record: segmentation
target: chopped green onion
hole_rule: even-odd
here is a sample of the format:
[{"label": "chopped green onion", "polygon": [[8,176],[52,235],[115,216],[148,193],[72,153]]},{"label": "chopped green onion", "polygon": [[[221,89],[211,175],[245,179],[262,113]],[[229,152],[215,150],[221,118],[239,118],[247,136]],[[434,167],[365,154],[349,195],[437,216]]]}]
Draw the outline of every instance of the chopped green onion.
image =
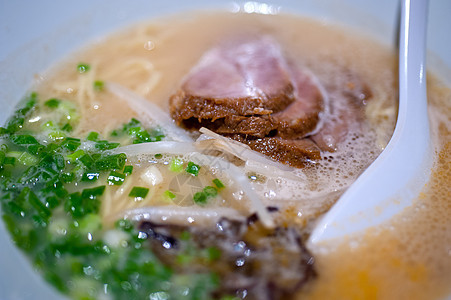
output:
[{"label": "chopped green onion", "polygon": [[16,158],[14,157],[5,157],[4,161],[4,165],[10,165],[14,166],[15,164]]},{"label": "chopped green onion", "polygon": [[84,155],[85,154],[84,150],[78,149],[80,150],[75,151],[73,154],[67,155],[67,159],[72,162],[74,162]]},{"label": "chopped green onion", "polygon": [[63,131],[70,132],[74,129],[73,128],[69,123],[67,123],[61,128]]},{"label": "chopped green onion", "polygon": [[93,182],[97,181],[100,175],[100,173],[96,172],[85,172],[82,176],[81,181],[88,182]]},{"label": "chopped green onion", "polygon": [[81,144],[81,140],[76,138],[66,137],[63,142],[62,145],[66,148],[71,151],[75,151]]},{"label": "chopped green onion", "polygon": [[61,100],[54,98],[48,100],[43,104],[46,106],[50,108],[56,108],[60,105],[61,101]]},{"label": "chopped green onion", "polygon": [[93,199],[97,198],[97,196],[102,196],[105,190],[105,186],[99,186],[97,187],[88,189],[84,189],[82,192],[82,198],[86,198]]},{"label": "chopped green onion", "polygon": [[223,183],[218,179],[215,179],[211,182],[213,182],[218,190],[223,188],[225,187]]},{"label": "chopped green onion", "polygon": [[69,183],[73,181],[75,178],[75,174],[71,172],[69,173],[63,173],[59,176],[61,176],[61,180],[65,183]]},{"label": "chopped green onion", "polygon": [[202,191],[194,194],[193,199],[196,204],[201,205],[206,204],[207,200],[207,198],[206,194]]},{"label": "chopped green onion", "polygon": [[182,160],[177,158],[173,158],[170,163],[169,168],[170,171],[175,172],[179,172],[183,171],[183,162]]},{"label": "chopped green onion", "polygon": [[211,186],[208,186],[204,188],[203,191],[207,197],[208,198],[213,198],[217,196],[218,192],[216,188]]},{"label": "chopped green onion", "polygon": [[48,134],[49,138],[54,141],[59,140],[61,140],[65,138],[66,137],[65,133],[64,133],[61,131],[53,131]]},{"label": "chopped green onion", "polygon": [[24,152],[17,158],[18,160],[18,161],[24,165],[28,166],[35,165],[38,163],[38,158],[34,155],[30,154],[26,152]]},{"label": "chopped green onion", "polygon": [[123,174],[125,174],[127,176],[132,174],[133,170],[133,166],[129,165],[128,165],[124,167]]},{"label": "chopped green onion", "polygon": [[101,92],[105,87],[105,83],[101,80],[97,80],[91,85],[94,87],[94,91]]},{"label": "chopped green onion", "polygon": [[199,205],[203,205],[207,203],[208,200],[216,197],[218,193],[217,189],[216,188],[211,186],[207,186],[201,191],[194,194],[193,199],[194,202]]},{"label": "chopped green onion", "polygon": [[95,165],[98,170],[122,170],[124,167],[126,160],[126,156],[123,152],[119,154],[111,155],[101,158],[95,162]]},{"label": "chopped green onion", "polygon": [[79,65],[78,63],[77,69],[79,73],[84,73],[90,70],[90,65],[85,63],[80,63]]},{"label": "chopped green onion", "polygon": [[171,200],[176,198],[176,195],[169,190],[166,190],[164,193],[165,198],[167,198]]},{"label": "chopped green onion", "polygon": [[155,158],[158,159],[160,159],[164,156],[161,154],[155,154]]},{"label": "chopped green onion", "polygon": [[97,132],[91,131],[93,132],[90,132],[86,138],[86,140],[91,141],[97,141],[99,136],[99,133]]},{"label": "chopped green onion", "polygon": [[5,159],[6,156],[4,151],[0,151],[0,167],[3,166]]},{"label": "chopped green onion", "polygon": [[144,187],[133,187],[129,194],[129,197],[131,197],[143,199],[146,197],[149,191],[149,189]]},{"label": "chopped green onion", "polygon": [[12,135],[10,138],[10,140],[14,143],[18,145],[28,145],[39,144],[39,142],[33,136],[29,135]]},{"label": "chopped green onion", "polygon": [[124,182],[126,175],[123,174],[115,171],[111,171],[109,175],[107,181],[108,179],[109,185],[122,185],[123,181]]},{"label": "chopped green onion", "polygon": [[188,165],[186,169],[184,170],[187,172],[195,176],[197,176],[200,169],[200,166],[190,161],[189,163],[188,161]]},{"label": "chopped green onion", "polygon": [[88,154],[83,154],[78,160],[84,165],[88,168],[91,168],[93,166],[94,162],[93,158]]},{"label": "chopped green onion", "polygon": [[104,88],[104,82],[100,80],[96,80],[95,82],[94,80],[93,87],[95,91],[102,91]]}]

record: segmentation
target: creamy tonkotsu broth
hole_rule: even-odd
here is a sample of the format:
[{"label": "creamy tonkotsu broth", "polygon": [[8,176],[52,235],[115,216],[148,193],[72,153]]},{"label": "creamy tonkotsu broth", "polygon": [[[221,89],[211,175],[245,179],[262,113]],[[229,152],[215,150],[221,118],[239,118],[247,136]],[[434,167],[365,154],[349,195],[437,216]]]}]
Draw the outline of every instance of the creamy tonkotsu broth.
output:
[{"label": "creamy tonkotsu broth", "polygon": [[[397,62],[394,52],[364,37],[307,19],[286,15],[235,14],[220,12],[185,15],[139,24],[100,40],[38,75],[23,110],[15,113],[14,120],[26,119],[22,127],[9,123],[5,126],[3,156],[11,159],[2,160],[2,214],[16,244],[29,255],[34,264],[54,286],[74,299],[174,298],[263,299],[294,297],[312,299],[425,299],[438,298],[448,293],[451,280],[450,161],[451,91],[435,78],[429,77],[428,94],[437,157],[431,180],[413,206],[385,226],[331,249],[306,249],[302,242],[307,238],[316,218],[326,211],[385,147],[393,131],[396,116]],[[196,141],[201,133],[177,128],[170,120],[169,101],[185,77],[206,51],[227,39],[239,36],[270,36],[296,64],[311,71],[329,94],[358,85],[347,74],[368,86],[371,96],[362,103],[364,119],[357,131],[350,130],[335,152],[321,151],[321,158],[299,169],[273,162],[255,153],[242,157],[225,152],[210,140]],[[264,163],[251,164],[256,157]],[[158,106],[161,112],[145,104]]]}]

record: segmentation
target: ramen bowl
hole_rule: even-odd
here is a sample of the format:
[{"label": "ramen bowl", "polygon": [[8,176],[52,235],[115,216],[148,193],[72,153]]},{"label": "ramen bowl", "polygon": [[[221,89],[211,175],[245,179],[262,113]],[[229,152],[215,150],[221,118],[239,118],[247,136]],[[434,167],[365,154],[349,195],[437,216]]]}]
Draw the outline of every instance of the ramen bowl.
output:
[{"label": "ramen bowl", "polygon": [[[339,24],[366,35],[383,44],[395,46],[397,42],[397,17],[399,13],[399,5],[394,1],[340,1],[336,0],[320,1],[279,1],[257,2],[209,1],[136,1],[129,3],[114,1],[77,1],[77,3],[55,3],[51,1],[30,2],[26,4],[15,2],[2,3],[0,13],[0,35],[1,39],[0,58],[1,73],[0,78],[0,122],[4,123],[35,78],[36,74],[44,71],[50,66],[70,53],[97,40],[104,35],[134,23],[172,14],[195,10],[215,10],[219,9],[237,12],[264,14],[288,13],[315,18],[325,24]],[[33,268],[29,261],[13,244],[3,222],[0,225],[0,299],[63,299],[64,297],[47,284]],[[447,13],[451,12],[451,2],[444,0],[430,2],[428,37],[428,68],[451,87],[451,41],[447,36],[446,29],[451,28],[451,21]]]}]

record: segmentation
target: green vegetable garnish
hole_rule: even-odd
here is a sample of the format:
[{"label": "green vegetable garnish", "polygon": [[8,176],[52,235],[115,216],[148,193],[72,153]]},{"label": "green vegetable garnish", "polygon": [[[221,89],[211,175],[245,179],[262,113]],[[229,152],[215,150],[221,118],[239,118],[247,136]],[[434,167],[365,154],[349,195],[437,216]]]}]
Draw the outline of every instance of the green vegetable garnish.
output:
[{"label": "green vegetable garnish", "polygon": [[223,183],[218,179],[214,179],[212,182],[214,183],[217,189],[221,189],[225,187]]},{"label": "green vegetable garnish", "polygon": [[207,203],[207,195],[202,191],[200,192],[196,192],[193,197],[193,201],[197,204],[199,205],[203,205]]},{"label": "green vegetable garnish", "polygon": [[218,191],[216,188],[211,186],[207,186],[200,192],[195,193],[193,197],[193,200],[196,204],[201,205],[205,205],[209,200],[214,198],[217,196],[218,192]]},{"label": "green vegetable garnish", "polygon": [[97,132],[93,132],[95,131],[91,132],[90,132],[86,138],[86,140],[91,141],[97,141],[99,137],[99,133]]},{"label": "green vegetable garnish", "polygon": [[122,170],[124,167],[126,159],[126,155],[123,153],[119,153],[121,154],[109,155],[103,156],[102,158],[98,159],[95,163],[97,170]]},{"label": "green vegetable garnish", "polygon": [[133,166],[129,165],[127,166],[125,166],[123,171],[123,175],[124,174],[127,176],[132,174],[133,170]]},{"label": "green vegetable garnish", "polygon": [[141,143],[161,141],[165,136],[159,128],[148,130],[144,128],[139,120],[132,118],[129,123],[123,125],[122,128],[111,131],[111,136],[123,138],[126,137],[131,140],[130,143],[136,144]]},{"label": "green vegetable garnish", "polygon": [[100,173],[96,172],[85,172],[82,176],[82,177],[81,181],[90,182],[92,182],[97,181],[100,175]]},{"label": "green vegetable garnish", "polygon": [[169,168],[170,171],[175,172],[179,172],[183,171],[183,162],[182,160],[177,158],[173,158],[170,163]]},{"label": "green vegetable garnish", "polygon": [[144,199],[147,195],[149,191],[149,189],[144,187],[133,187],[129,194],[129,197],[139,198]]},{"label": "green vegetable garnish", "polygon": [[95,91],[103,91],[104,87],[104,82],[100,80],[96,80],[95,82],[94,80],[93,87]]},{"label": "green vegetable garnish", "polygon": [[186,167],[185,171],[195,176],[197,176],[199,172],[200,168],[200,166],[192,162],[188,162],[188,166]]},{"label": "green vegetable garnish", "polygon": [[218,192],[216,188],[211,186],[208,186],[204,188],[203,191],[206,194],[207,198],[213,198],[217,196]]},{"label": "green vegetable garnish", "polygon": [[61,101],[61,100],[54,98],[48,100],[43,104],[46,106],[50,108],[56,108],[60,105]]},{"label": "green vegetable garnish", "polygon": [[[209,299],[217,285],[217,277],[209,272],[189,271],[181,274],[158,258],[148,245],[147,236],[138,231],[135,224],[127,220],[119,220],[116,224],[116,230],[123,241],[115,246],[105,239],[102,224],[103,217],[100,213],[102,201],[107,200],[105,190],[110,187],[93,185],[101,178],[107,178],[108,184],[121,184],[133,170],[133,165],[125,166],[126,154],[111,154],[99,148],[107,149],[116,143],[102,140],[95,134],[89,136],[95,146],[81,148],[82,142],[79,138],[68,136],[62,138],[62,131],[68,135],[79,116],[74,104],[64,100],[52,101],[38,105],[36,93],[32,93],[0,130],[0,135],[3,141],[0,147],[0,200],[2,219],[15,244],[28,255],[35,268],[40,271],[45,279],[59,290],[74,299],[93,299],[108,289],[108,297],[119,299],[179,298],[183,290],[188,299]],[[179,255],[187,261],[213,261],[218,255],[215,250],[195,248],[188,233],[180,238],[182,250]],[[148,195],[149,189],[135,186],[130,193],[130,197],[143,198]],[[40,114],[40,108],[46,111],[45,118],[37,126],[28,120]],[[171,199],[176,195],[168,190],[164,194]],[[54,140],[44,139],[47,134],[53,135]],[[202,194],[210,196],[212,191],[206,189]],[[151,131],[147,131],[153,140],[158,140]],[[129,139],[128,133],[122,133]]]},{"label": "green vegetable garnish", "polygon": [[111,171],[109,175],[107,181],[108,179],[109,185],[122,185],[123,181],[124,182],[126,175],[115,171]]},{"label": "green vegetable garnish", "polygon": [[171,200],[176,198],[176,195],[169,190],[167,190],[164,192],[164,196],[169,199]]},{"label": "green vegetable garnish", "polygon": [[79,65],[78,63],[77,69],[79,73],[84,73],[90,70],[90,65],[85,63],[80,63]]}]

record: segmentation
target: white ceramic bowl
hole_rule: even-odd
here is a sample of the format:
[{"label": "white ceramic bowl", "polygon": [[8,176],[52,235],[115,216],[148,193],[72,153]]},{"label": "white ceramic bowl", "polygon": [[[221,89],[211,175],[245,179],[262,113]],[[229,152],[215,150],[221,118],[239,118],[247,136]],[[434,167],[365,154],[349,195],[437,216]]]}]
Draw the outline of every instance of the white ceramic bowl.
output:
[{"label": "white ceramic bowl", "polygon": [[[148,1],[144,0],[130,1],[111,0],[93,1],[86,0],[72,1],[60,1],[42,0],[40,1],[1,1],[0,6],[0,121],[3,125],[6,119],[31,84],[34,74],[43,71],[50,65],[81,46],[104,34],[134,22],[183,11],[214,8],[229,9],[244,8],[250,12],[260,9],[264,12],[266,4],[255,2],[237,2],[214,0],[186,1],[182,0],[166,1]],[[265,2],[283,12],[316,17],[324,22],[335,22],[351,26],[365,32],[383,43],[394,45],[396,40],[395,26],[399,7],[397,1],[389,0],[372,1],[350,0],[325,0],[321,1],[293,0],[273,0]],[[3,223],[0,221],[0,300],[31,299],[60,299],[64,298],[47,285],[40,276],[33,271],[31,265],[11,242]],[[428,37],[428,67],[443,78],[451,87],[451,40],[448,33],[451,28],[451,0],[434,0],[430,2]]]}]

